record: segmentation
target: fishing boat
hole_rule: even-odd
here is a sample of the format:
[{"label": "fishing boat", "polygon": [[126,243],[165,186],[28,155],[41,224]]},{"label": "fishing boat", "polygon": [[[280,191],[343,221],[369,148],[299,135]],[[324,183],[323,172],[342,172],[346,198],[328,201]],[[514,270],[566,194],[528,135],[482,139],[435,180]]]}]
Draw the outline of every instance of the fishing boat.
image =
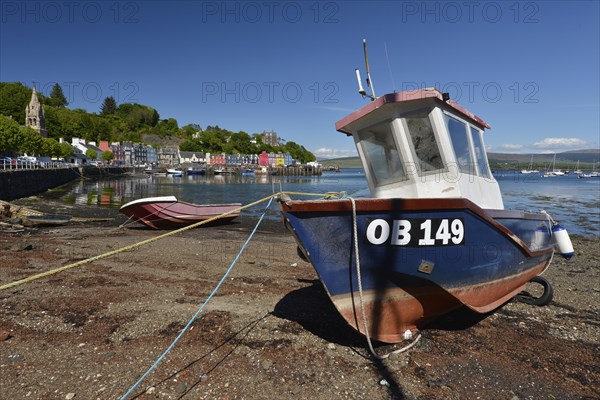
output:
[{"label": "fishing boat", "polygon": [[167,169],[167,174],[174,176],[181,176],[183,175],[183,171],[179,169],[173,168],[169,168],[171,169]]},{"label": "fishing boat", "polygon": [[[155,197],[138,199],[125,204],[120,208],[120,212],[133,220],[155,229],[170,229],[183,227],[226,213],[233,211],[241,207],[241,203],[221,204],[207,204],[201,205],[180,201],[174,196],[164,196],[162,197]],[[239,216],[239,212],[234,212],[214,221],[218,223],[228,222]]]},{"label": "fishing boat", "polygon": [[188,169],[187,167],[186,173],[189,175],[205,175],[205,170],[201,168],[197,167],[189,167]]},{"label": "fishing boat", "polygon": [[[279,204],[284,223],[296,239],[301,256],[312,264],[333,304],[349,325],[370,339],[392,343],[415,337],[418,331],[437,318],[465,306],[479,313],[487,313],[502,305],[521,292],[529,281],[545,282],[545,289],[550,284],[538,276],[548,268],[557,245],[566,258],[574,255],[568,234],[545,213],[505,210],[499,186],[490,171],[482,133],[490,127],[486,122],[434,88],[387,94],[377,98],[370,82],[371,94],[367,96],[356,70],[360,94],[371,98],[371,102],[337,122],[336,129],[354,140],[368,183],[371,197],[330,200],[293,200],[282,194]],[[367,65],[367,83],[370,78]]]},{"label": "fishing boat", "polygon": [[530,163],[528,168],[520,171],[521,174],[526,174],[539,173],[539,170],[535,169],[533,169],[533,155],[531,155]]},{"label": "fishing boat", "polygon": [[229,169],[225,168],[217,168],[213,170],[214,175],[228,175],[233,173],[233,171]]}]

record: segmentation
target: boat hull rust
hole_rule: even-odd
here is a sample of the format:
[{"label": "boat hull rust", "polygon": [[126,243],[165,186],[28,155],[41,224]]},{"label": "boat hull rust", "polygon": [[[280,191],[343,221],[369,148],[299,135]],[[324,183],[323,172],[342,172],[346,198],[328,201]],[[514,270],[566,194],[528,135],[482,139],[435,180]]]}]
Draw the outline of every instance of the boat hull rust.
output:
[{"label": "boat hull rust", "polygon": [[[382,342],[401,342],[405,330],[418,330],[433,319],[464,306],[480,313],[492,311],[519,293],[530,279],[539,274],[549,265],[553,252],[549,228],[544,215],[501,210],[485,211],[466,199],[356,199],[358,243],[364,306],[371,337]],[[311,201],[281,203],[281,207],[287,227],[293,232],[300,247],[313,265],[331,300],[350,326],[364,334],[354,249],[352,206],[349,200]],[[434,245],[421,246],[417,240],[393,243],[394,237],[383,241],[383,230],[388,225],[393,232],[394,221],[410,221],[416,229],[400,233],[425,234],[418,225],[442,221],[461,220],[463,240],[443,245],[444,240],[436,240]],[[378,229],[372,229],[372,224],[379,224]]]},{"label": "boat hull rust", "polygon": [[[132,219],[154,229],[172,229],[179,228],[212,218],[237,209],[241,207],[241,203],[197,205],[180,201],[170,195],[169,197],[162,198],[152,198],[133,201],[122,206],[120,212]],[[226,223],[239,216],[239,212],[234,212],[214,221],[214,223]]]}]

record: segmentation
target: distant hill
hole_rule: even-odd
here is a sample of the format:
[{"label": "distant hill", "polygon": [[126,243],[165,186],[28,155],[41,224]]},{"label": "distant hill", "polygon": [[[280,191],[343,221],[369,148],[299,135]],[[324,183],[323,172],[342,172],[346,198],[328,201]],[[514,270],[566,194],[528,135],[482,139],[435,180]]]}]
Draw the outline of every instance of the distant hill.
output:
[{"label": "distant hill", "polygon": [[322,160],[318,161],[325,167],[338,166],[341,168],[363,168],[359,157],[344,157],[342,158],[330,159],[326,160]]},{"label": "distant hill", "polygon": [[[500,153],[495,153],[489,152],[488,157],[492,168],[502,169],[511,168],[518,169],[528,166],[533,154],[533,166],[538,169],[545,169],[553,161],[554,153],[537,154],[531,153],[522,154]],[[585,150],[578,150],[556,153],[556,168],[570,169],[574,168],[577,162],[580,161],[580,168],[585,169],[591,169],[594,162],[600,162],[600,149],[589,149]]]},{"label": "distant hill", "polygon": [[[549,164],[553,161],[554,153],[548,154],[537,154],[529,153],[524,154],[498,153],[489,152],[488,157],[492,169],[521,169],[528,166],[533,154],[533,167],[542,170],[547,168]],[[600,149],[587,149],[585,150],[577,150],[562,152],[556,154],[556,168],[569,169],[573,169],[579,160],[581,169],[593,169],[593,162],[600,163]],[[344,158],[329,159],[320,161],[323,166],[333,166],[337,165],[341,168],[361,168],[362,166],[359,157],[342,157]]]}]

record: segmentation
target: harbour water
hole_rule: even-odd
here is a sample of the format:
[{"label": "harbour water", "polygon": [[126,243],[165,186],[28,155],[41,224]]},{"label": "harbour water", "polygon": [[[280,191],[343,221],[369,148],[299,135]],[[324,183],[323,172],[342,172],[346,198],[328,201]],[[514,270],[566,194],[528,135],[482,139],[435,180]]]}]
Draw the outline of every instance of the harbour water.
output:
[{"label": "harbour water", "polygon": [[[67,203],[100,207],[119,207],[125,203],[139,198],[172,195],[181,200],[201,204],[227,203],[236,202],[247,204],[281,190],[314,193],[320,193],[344,191],[355,197],[369,197],[369,192],[363,169],[345,169],[340,172],[325,172],[320,176],[291,177],[269,176],[186,176],[181,177],[136,175],[118,176],[100,179],[85,179],[73,182],[40,195]],[[545,210],[571,233],[587,236],[600,236],[600,178],[579,179],[574,174],[543,179],[540,175],[523,175],[515,171],[499,171],[494,174],[502,191],[505,208],[509,209],[529,211]],[[259,215],[265,205],[259,205],[245,211],[243,215]],[[280,217],[277,209],[273,207],[268,217],[275,219]]]}]

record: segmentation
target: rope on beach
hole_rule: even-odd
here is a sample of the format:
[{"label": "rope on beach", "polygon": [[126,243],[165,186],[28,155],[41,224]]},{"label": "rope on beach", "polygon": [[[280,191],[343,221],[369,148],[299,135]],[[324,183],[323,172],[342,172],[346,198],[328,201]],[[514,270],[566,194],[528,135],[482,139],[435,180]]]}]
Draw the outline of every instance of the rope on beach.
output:
[{"label": "rope on beach", "polygon": [[145,245],[202,225],[207,224],[219,219],[267,201],[273,198],[286,194],[306,196],[313,196],[324,197],[324,194],[296,192],[278,192],[261,199],[225,213],[210,218],[152,238],[102,254],[48,271],[33,275],[23,279],[19,280],[0,286],[0,291],[21,285],[22,284],[34,281],[41,278],[53,275],[60,272],[80,266],[130,250],[140,247]]},{"label": "rope on beach", "polygon": [[382,356],[382,355],[377,354],[373,347],[369,332],[368,324],[364,304],[362,283],[361,274],[358,243],[356,203],[353,197],[348,197],[352,205],[353,229],[353,239],[357,277],[362,317],[365,334],[370,352],[376,359],[383,360],[388,358],[392,354],[401,353],[410,349],[422,338],[420,332],[418,335],[411,343],[404,347],[393,351]]},{"label": "rope on beach", "polygon": [[270,207],[275,196],[269,196],[269,201],[264,211],[256,225],[227,270],[221,279],[213,290],[179,334],[169,346],[154,363],[120,399],[123,400],[127,398],[139,385],[158,365],[171,350],[190,327],[204,308],[222,285],[229,274],[254,235]]}]

